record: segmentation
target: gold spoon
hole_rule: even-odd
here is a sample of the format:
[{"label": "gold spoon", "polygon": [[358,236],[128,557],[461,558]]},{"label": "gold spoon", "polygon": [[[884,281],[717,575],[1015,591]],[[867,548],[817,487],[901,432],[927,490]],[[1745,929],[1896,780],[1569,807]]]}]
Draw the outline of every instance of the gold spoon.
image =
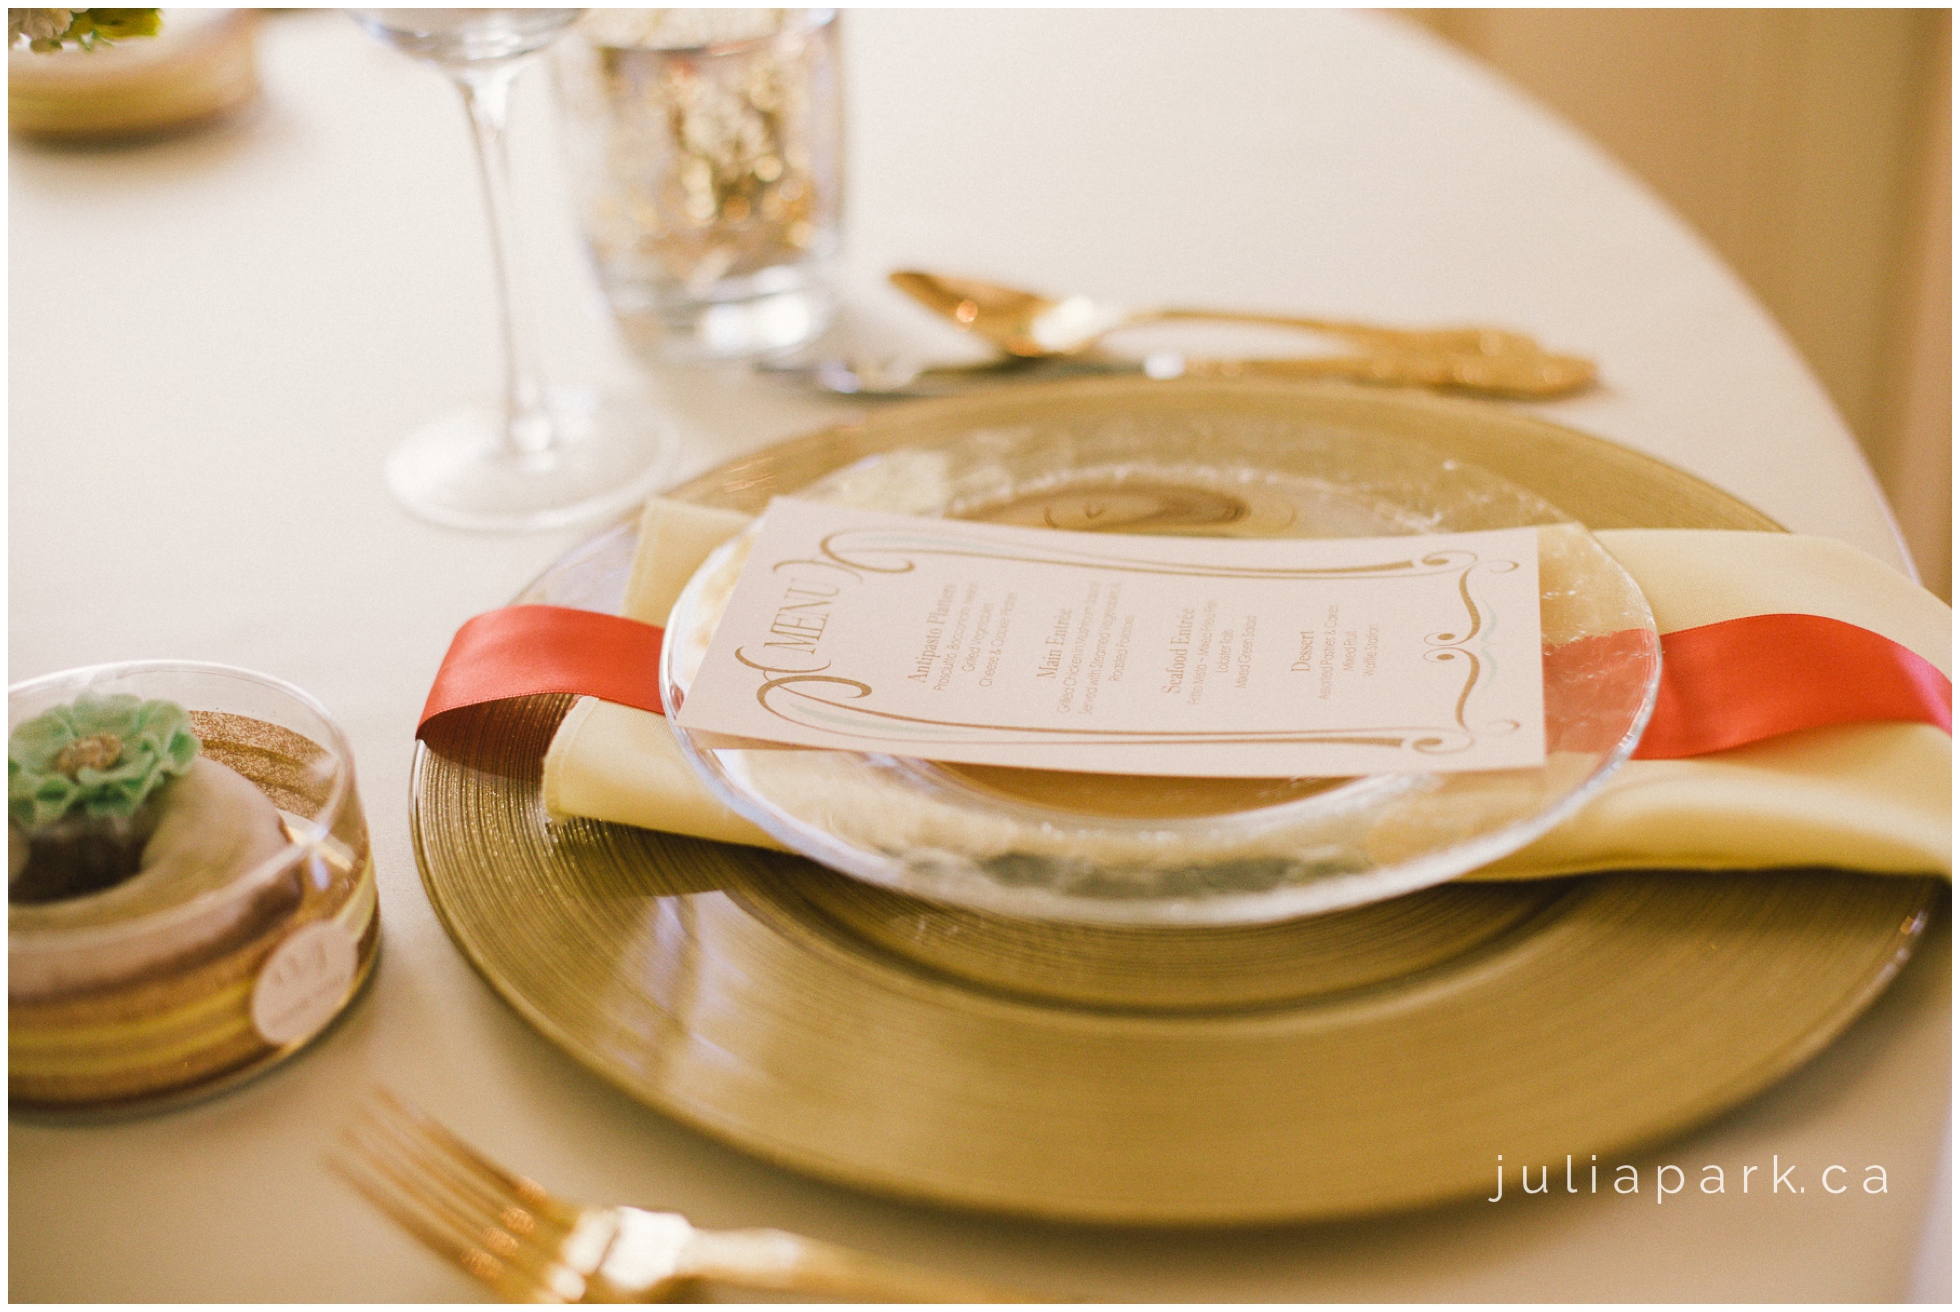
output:
[{"label": "gold spoon", "polygon": [[1589,359],[1546,352],[1529,336],[1490,328],[1402,330],[1337,321],[1246,312],[1174,309],[1122,311],[1078,295],[1059,300],[983,281],[915,271],[891,273],[890,283],[929,309],[1017,357],[1038,358],[1079,354],[1116,329],[1154,323],[1199,320],[1294,328],[1340,337],[1361,348],[1359,354],[1260,360],[1191,360],[1183,363],[1184,376],[1330,377],[1385,384],[1434,386],[1524,398],[1555,396],[1583,388],[1593,381],[1596,369]]}]

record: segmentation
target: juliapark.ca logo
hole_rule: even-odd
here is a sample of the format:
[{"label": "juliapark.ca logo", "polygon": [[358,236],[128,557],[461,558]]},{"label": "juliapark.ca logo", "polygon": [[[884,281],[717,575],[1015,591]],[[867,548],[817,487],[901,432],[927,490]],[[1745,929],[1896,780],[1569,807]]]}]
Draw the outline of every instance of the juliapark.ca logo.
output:
[{"label": "juliapark.ca logo", "polygon": [[[1696,1192],[1712,1196],[1738,1194],[1804,1195],[1814,1188],[1827,1195],[1886,1195],[1889,1183],[1885,1167],[1873,1164],[1858,1168],[1834,1163],[1812,1173],[1801,1170],[1798,1163],[1783,1164],[1779,1155],[1772,1155],[1770,1165],[1746,1164],[1731,1170],[1716,1164],[1686,1168],[1670,1163],[1651,1168],[1646,1175],[1635,1165],[1623,1164],[1602,1167],[1594,1153],[1587,1162],[1576,1162],[1571,1154],[1565,1156],[1562,1180],[1556,1164],[1506,1164],[1502,1154],[1496,1156],[1496,1192],[1485,1200],[1494,1203],[1524,1195],[1614,1193],[1635,1198],[1650,1193],[1657,1205],[1678,1194]],[[1699,1180],[1690,1176],[1698,1168]]]}]

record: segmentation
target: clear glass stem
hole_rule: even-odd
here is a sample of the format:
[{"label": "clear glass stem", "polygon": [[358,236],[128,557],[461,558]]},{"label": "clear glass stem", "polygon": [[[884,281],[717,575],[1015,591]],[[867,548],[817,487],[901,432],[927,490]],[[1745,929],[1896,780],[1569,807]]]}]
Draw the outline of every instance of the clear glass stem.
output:
[{"label": "clear glass stem", "polygon": [[514,228],[507,141],[508,107],[512,82],[528,60],[516,59],[485,66],[450,70],[461,92],[472,126],[492,245],[505,362],[504,437],[507,452],[515,456],[542,454],[556,445],[556,432],[544,399],[544,379],[532,334],[532,323],[521,280],[521,262]]}]

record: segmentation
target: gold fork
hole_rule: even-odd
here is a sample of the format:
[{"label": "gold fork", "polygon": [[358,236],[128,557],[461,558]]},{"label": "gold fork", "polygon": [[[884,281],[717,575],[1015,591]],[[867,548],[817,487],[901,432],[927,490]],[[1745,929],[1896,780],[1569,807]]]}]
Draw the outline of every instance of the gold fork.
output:
[{"label": "gold fork", "polygon": [[747,1289],[866,1301],[915,1302],[1030,1302],[1024,1294],[947,1277],[777,1230],[702,1231],[677,1214],[571,1203],[485,1158],[426,1114],[383,1089],[376,1089],[341,1138],[327,1165],[422,1243],[511,1302],[651,1302],[681,1297],[707,1281]]}]

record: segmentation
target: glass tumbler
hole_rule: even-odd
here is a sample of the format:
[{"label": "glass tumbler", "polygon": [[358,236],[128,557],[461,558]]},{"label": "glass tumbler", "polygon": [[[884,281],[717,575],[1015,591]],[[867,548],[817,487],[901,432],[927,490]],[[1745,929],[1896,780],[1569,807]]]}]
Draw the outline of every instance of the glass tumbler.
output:
[{"label": "glass tumbler", "polygon": [[[185,710],[199,760],[225,767],[225,790],[205,787],[154,828],[176,825],[169,857],[154,857],[155,842],[143,847],[144,869],[117,884],[28,893],[44,843],[69,841],[61,821],[27,830],[11,812],[30,770],[17,767],[10,741],[9,922],[9,1100],[12,1111],[64,1117],[150,1110],[213,1094],[288,1058],[318,1036],[353,999],[374,968],[379,932],[374,874],[349,742],[324,708],[307,693],[267,676],[219,665],[154,661],[90,667],[36,679],[10,688],[9,730],[83,697],[172,702]],[[263,796],[246,808],[269,828],[251,845],[236,841],[240,789]],[[168,786],[190,786],[194,773]]]},{"label": "glass tumbler", "polygon": [[800,10],[592,10],[553,54],[577,207],[598,275],[615,312],[627,321],[657,326],[664,355],[685,361],[742,358],[783,350],[815,337],[834,309],[829,282],[841,235],[842,125],[835,9]]}]

